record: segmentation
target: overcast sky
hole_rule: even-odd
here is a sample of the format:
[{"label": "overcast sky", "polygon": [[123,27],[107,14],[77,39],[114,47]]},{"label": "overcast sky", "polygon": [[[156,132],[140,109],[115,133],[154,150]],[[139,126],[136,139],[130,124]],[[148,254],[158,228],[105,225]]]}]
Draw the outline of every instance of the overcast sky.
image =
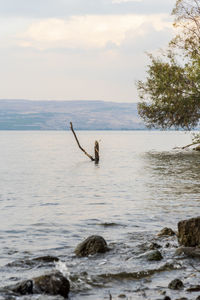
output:
[{"label": "overcast sky", "polygon": [[166,46],[173,33],[171,11],[175,4],[175,0],[0,0],[0,99],[31,99],[40,100],[44,99],[67,100],[99,100],[125,102],[134,102],[138,100],[135,80],[144,79],[146,66],[148,62],[145,52],[153,52],[162,47]]}]

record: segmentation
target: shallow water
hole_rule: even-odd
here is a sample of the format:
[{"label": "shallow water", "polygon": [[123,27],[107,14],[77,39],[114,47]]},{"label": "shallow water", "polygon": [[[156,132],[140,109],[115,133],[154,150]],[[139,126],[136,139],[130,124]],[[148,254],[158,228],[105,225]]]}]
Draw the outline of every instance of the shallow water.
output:
[{"label": "shallow water", "polygon": [[[82,146],[92,155],[95,138],[100,141],[100,162],[97,166],[87,158],[78,148],[71,132],[40,131],[34,132],[0,131],[0,221],[0,287],[42,274],[55,268],[55,264],[33,260],[34,258],[52,254],[60,259],[57,268],[62,269],[68,268],[72,284],[71,299],[109,299],[109,292],[116,298],[122,293],[131,299],[159,299],[159,286],[166,287],[171,278],[171,269],[177,269],[173,274],[179,272],[188,278],[193,272],[188,268],[183,273],[183,266],[176,261],[170,261],[173,247],[163,250],[164,259],[160,262],[148,263],[142,255],[148,249],[147,244],[155,239],[155,234],[163,227],[169,226],[175,229],[179,220],[199,215],[200,195],[199,170],[200,154],[193,151],[172,150],[177,146],[182,146],[190,142],[190,135],[183,132],[148,132],[142,131],[100,132],[77,132]],[[81,259],[75,257],[73,251],[77,244],[88,236],[95,234],[102,235],[112,249],[109,253]],[[171,245],[176,246],[176,238],[170,240]],[[157,270],[146,275],[142,273],[147,270]],[[139,278],[134,277],[138,271]],[[158,241],[162,244],[168,241]],[[172,264],[170,268],[167,264]]]}]

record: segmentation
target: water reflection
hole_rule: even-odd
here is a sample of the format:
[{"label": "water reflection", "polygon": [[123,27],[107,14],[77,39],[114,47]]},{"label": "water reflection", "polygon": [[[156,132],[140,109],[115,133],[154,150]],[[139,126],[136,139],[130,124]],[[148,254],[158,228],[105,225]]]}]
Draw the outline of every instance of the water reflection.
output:
[{"label": "water reflection", "polygon": [[192,151],[172,151],[170,152],[150,152],[145,154],[144,158],[147,164],[146,168],[148,168],[152,175],[163,179],[166,181],[164,183],[173,182],[173,186],[181,184],[184,188],[188,183],[191,191],[191,186],[195,187],[200,186],[199,181],[199,173],[200,157],[200,153]]},{"label": "water reflection", "polygon": [[146,178],[146,185],[149,192],[149,196],[152,200],[153,205],[151,209],[153,210],[157,209],[157,213],[159,211],[162,217],[165,213],[170,214],[170,218],[174,224],[174,220],[180,220],[182,214],[183,215],[191,217],[198,213],[200,198],[199,168],[200,160],[200,153],[192,151],[172,151],[168,152],[146,152],[143,156],[145,166]]}]

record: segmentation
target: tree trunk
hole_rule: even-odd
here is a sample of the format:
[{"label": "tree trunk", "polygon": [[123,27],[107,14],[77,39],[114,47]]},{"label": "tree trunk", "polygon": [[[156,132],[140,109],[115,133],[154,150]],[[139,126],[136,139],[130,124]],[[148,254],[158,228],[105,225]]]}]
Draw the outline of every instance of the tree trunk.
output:
[{"label": "tree trunk", "polygon": [[99,160],[99,145],[98,141],[95,141],[94,151],[95,153],[95,163],[98,164]]}]

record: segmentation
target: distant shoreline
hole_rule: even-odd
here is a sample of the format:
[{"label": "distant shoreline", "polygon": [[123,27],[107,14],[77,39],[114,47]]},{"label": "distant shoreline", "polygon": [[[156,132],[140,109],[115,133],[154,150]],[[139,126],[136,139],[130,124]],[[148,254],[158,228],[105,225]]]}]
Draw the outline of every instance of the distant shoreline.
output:
[{"label": "distant shoreline", "polygon": [[[77,129],[76,127],[76,131],[85,131],[89,132],[96,131],[102,132],[100,131],[112,131],[110,132],[117,131],[115,132],[119,131],[123,132],[130,131],[128,132],[133,131],[133,132],[137,131],[156,132],[188,132],[199,131],[200,129],[194,129],[190,131],[188,131],[181,129],[178,130],[174,129],[169,129],[165,130],[159,129],[147,129],[149,128],[143,129]],[[67,128],[65,129],[0,129],[0,132],[5,131],[18,131],[25,132],[30,131],[34,132],[33,131],[37,132],[42,131],[51,132],[49,131],[62,132],[69,131],[71,130]]]},{"label": "distant shoreline", "polygon": [[73,122],[75,130],[84,131],[140,131],[149,130],[144,123],[138,114],[137,107],[137,103],[128,103],[110,102],[94,100],[84,101],[85,100],[77,101],[44,101],[22,100],[0,100],[0,130],[13,131],[64,131],[69,130],[69,123]]}]

